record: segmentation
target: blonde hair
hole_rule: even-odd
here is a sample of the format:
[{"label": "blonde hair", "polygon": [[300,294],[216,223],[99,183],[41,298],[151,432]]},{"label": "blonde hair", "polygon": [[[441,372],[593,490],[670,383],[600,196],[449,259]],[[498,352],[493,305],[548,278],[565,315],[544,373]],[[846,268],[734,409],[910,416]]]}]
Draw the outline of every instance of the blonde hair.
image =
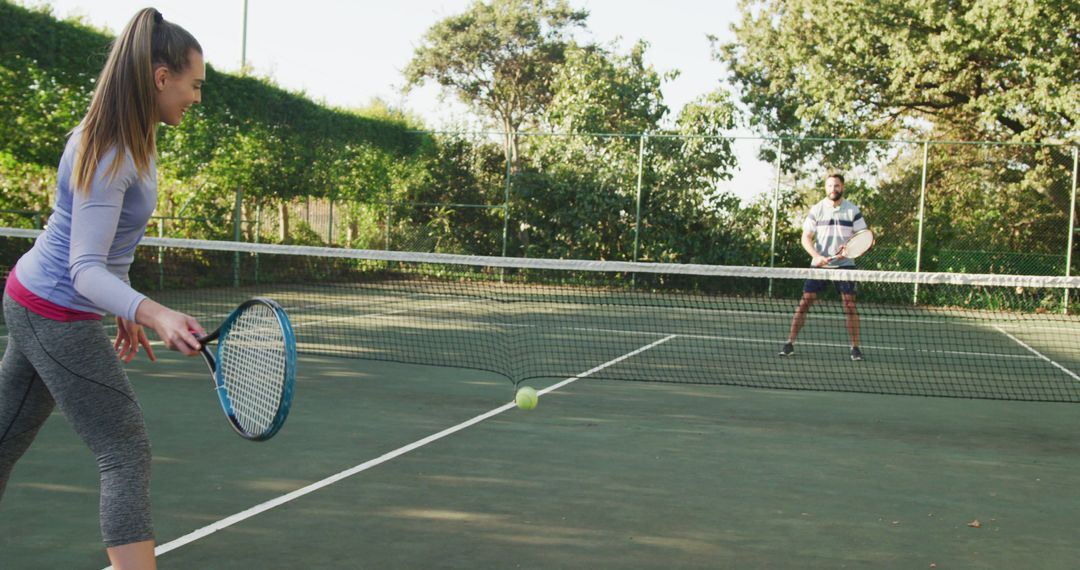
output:
[{"label": "blonde hair", "polygon": [[139,176],[145,176],[156,153],[156,133],[159,120],[154,82],[154,70],[164,64],[171,72],[182,73],[190,63],[191,51],[202,53],[202,48],[191,34],[178,25],[165,21],[157,9],[145,8],[137,13],[113,42],[105,64],[99,76],[89,108],[81,123],[83,129],[78,153],[73,167],[73,186],[78,191],[88,192],[100,162],[106,153],[115,148],[117,155],[105,175],[112,178],[122,163],[122,152],[130,153]]}]

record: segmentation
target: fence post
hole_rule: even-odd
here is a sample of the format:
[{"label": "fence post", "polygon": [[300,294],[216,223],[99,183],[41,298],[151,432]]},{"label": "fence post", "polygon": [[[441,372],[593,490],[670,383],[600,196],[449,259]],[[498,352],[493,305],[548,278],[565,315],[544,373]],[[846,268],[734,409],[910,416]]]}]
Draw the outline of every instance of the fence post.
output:
[{"label": "fence post", "polygon": [[639,258],[641,218],[642,196],[643,168],[643,161],[647,132],[639,134],[639,156],[637,172],[636,193],[636,206],[634,240],[633,261],[637,262]]},{"label": "fence post", "polygon": [[[923,238],[925,206],[926,186],[928,159],[928,141],[924,141],[923,146],[923,155],[921,183],[918,218],[918,227],[917,244],[915,273],[918,274],[921,270],[921,262]],[[919,288],[918,283],[914,283],[913,304],[918,304],[918,298]]]},{"label": "fence post", "polygon": [[[242,241],[242,189],[238,186],[235,194],[234,217],[234,241],[238,242]],[[234,252],[234,287],[239,287],[240,283],[240,251]]]},{"label": "fence post", "polygon": [[[509,217],[511,182],[512,171],[510,157],[506,157],[506,168],[504,192],[503,213],[504,221],[502,239],[502,258],[507,256]],[[523,254],[528,253],[523,251]]]},{"label": "fence post", "polygon": [[[256,216],[254,236],[254,243],[260,243],[261,225],[261,215],[262,203],[261,197],[256,200]],[[259,282],[259,254],[255,252],[255,273],[254,278],[257,285]]]},{"label": "fence post", "polygon": [[[1076,230],[1075,221],[1077,189],[1078,165],[1078,155],[1080,155],[1080,147],[1073,146],[1073,166],[1071,195],[1068,240],[1066,258],[1065,277],[1070,276],[1071,271],[1073,244]],[[1066,288],[1064,293],[1063,314],[1067,314],[1068,312],[1070,290]]]},{"label": "fence post", "polygon": [[329,201],[328,226],[327,239],[329,245],[333,245],[334,241],[334,201],[332,197]]},{"label": "fence post", "polygon": [[386,216],[384,236],[385,248],[387,251],[391,250],[391,235],[392,213],[393,205],[392,196],[391,194],[391,199],[386,202]]},{"label": "fence post", "polygon": [[[776,182],[773,196],[770,247],[770,267],[775,267],[775,251],[778,223],[778,217],[779,197],[781,185],[782,164],[783,150],[783,139],[778,139],[778,147],[776,161]],[[773,292],[773,279],[770,277],[768,287],[768,295],[771,299]]]},{"label": "fence post", "polygon": [[[164,263],[163,254],[164,248],[159,246],[157,254],[159,285],[159,290],[164,290]],[[164,218],[158,218],[158,238],[164,238]]]}]

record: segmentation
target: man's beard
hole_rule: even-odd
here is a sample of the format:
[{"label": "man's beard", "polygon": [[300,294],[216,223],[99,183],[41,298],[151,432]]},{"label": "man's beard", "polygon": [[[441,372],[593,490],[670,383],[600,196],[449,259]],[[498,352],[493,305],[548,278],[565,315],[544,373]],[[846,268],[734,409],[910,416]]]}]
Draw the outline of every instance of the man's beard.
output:
[{"label": "man's beard", "polygon": [[843,192],[841,191],[834,191],[829,194],[829,198],[834,201],[836,201],[840,200],[843,196]]}]

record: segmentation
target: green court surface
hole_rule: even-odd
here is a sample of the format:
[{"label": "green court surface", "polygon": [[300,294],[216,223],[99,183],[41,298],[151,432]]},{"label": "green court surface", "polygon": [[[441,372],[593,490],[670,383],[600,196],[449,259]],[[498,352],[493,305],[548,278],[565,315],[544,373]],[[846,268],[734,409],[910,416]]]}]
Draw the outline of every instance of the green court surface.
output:
[{"label": "green court surface", "polygon": [[[293,411],[281,433],[267,443],[252,443],[234,436],[220,413],[202,361],[160,351],[158,364],[140,359],[129,368],[148,421],[154,452],[153,496],[158,543],[180,545],[158,557],[162,569],[402,568],[930,568],[1069,568],[1080,558],[1080,518],[1073,498],[1080,483],[1080,410],[1073,404],[935,398],[580,379],[541,396],[539,408],[527,413],[513,408],[334,482],[325,479],[501,407],[513,398],[511,382],[493,374],[469,370],[303,355]],[[0,507],[0,569],[100,569],[108,564],[98,537],[96,465],[60,414],[55,414],[16,469]],[[322,480],[316,490],[193,540],[190,534]]]}]

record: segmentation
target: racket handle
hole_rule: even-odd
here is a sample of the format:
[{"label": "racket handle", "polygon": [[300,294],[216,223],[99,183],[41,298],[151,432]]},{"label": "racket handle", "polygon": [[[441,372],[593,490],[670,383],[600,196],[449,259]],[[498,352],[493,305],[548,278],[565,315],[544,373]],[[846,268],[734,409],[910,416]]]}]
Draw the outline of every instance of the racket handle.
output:
[{"label": "racket handle", "polygon": [[844,258],[846,257],[845,252],[846,254],[846,246],[842,246],[836,255],[826,257],[826,264],[830,263],[838,259]]},{"label": "racket handle", "polygon": [[212,333],[207,335],[200,335],[197,331],[189,329],[189,331],[200,343],[203,348],[210,343],[216,341],[220,335],[221,330],[220,328]]}]

